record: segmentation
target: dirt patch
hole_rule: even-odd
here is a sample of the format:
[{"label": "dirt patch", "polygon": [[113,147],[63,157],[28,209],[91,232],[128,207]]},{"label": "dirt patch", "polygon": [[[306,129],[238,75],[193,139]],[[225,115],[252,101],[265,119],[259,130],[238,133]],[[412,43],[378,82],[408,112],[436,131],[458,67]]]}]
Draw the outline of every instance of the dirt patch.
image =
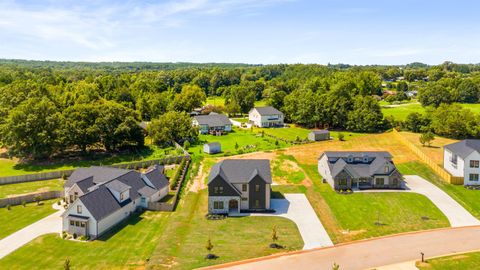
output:
[{"label": "dirt patch", "polygon": [[345,230],[341,232],[342,234],[350,236],[354,236],[362,234],[367,232],[367,230],[357,230],[353,231],[347,230]]},{"label": "dirt patch", "polygon": [[197,174],[194,178],[192,183],[190,186],[189,191],[193,192],[197,192],[201,190],[206,188],[206,185],[204,180],[207,176],[207,172],[205,171],[204,170],[204,164],[203,162],[198,166],[200,166]]},{"label": "dirt patch", "polygon": [[44,187],[37,189],[38,190],[32,192],[19,194],[15,194],[7,195],[6,198],[9,198],[21,196],[29,195],[38,193],[43,192],[49,191],[51,189],[48,187]]},{"label": "dirt patch", "polygon": [[276,157],[277,153],[275,152],[253,152],[255,153],[250,153],[239,155],[227,157],[219,159],[219,161],[222,159],[267,159],[272,160]]}]

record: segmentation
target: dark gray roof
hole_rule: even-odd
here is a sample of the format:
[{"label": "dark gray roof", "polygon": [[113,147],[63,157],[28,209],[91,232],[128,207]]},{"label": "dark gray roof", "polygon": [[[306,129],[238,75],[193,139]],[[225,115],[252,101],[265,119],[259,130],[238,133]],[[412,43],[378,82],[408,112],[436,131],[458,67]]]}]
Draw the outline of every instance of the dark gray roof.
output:
[{"label": "dark gray roof", "polygon": [[124,206],[131,202],[130,198],[121,204],[117,201],[113,194],[103,185],[102,185],[93,191],[86,194],[80,197],[79,199],[95,219],[99,221],[120,209]]},{"label": "dark gray roof", "polygon": [[312,131],[311,132],[311,133],[316,134],[327,134],[331,133],[327,130],[314,130]]},{"label": "dark gray roof", "polygon": [[[392,157],[389,152],[383,151],[362,152],[336,151],[326,151],[319,157],[321,158],[324,154],[328,159],[328,164],[332,177],[334,177],[339,173],[344,170],[355,178],[366,177],[370,177],[374,175],[388,175],[397,169],[391,159]],[[383,169],[386,162],[394,166],[389,166],[389,171],[385,172]],[[350,157],[353,161],[348,161]]]},{"label": "dark gray roof", "polygon": [[211,127],[223,126],[227,125],[231,125],[231,123],[229,119],[226,115],[218,114],[211,114],[209,115],[204,115],[194,116],[195,120],[200,124],[198,125],[207,125]]},{"label": "dark gray roof", "polygon": [[267,106],[263,107],[255,107],[255,108],[260,115],[283,115],[283,113],[275,108],[271,106]]},{"label": "dark gray roof", "polygon": [[158,189],[159,190],[167,186],[169,186],[169,182],[165,175],[163,173],[163,166],[155,165],[154,166],[147,170],[144,174],[152,184],[154,188]]},{"label": "dark gray roof", "polygon": [[148,186],[145,186],[139,190],[138,191],[139,194],[146,197],[149,197],[156,193],[158,190],[152,188]]},{"label": "dark gray roof", "polygon": [[270,166],[270,161],[266,159],[227,159],[215,164],[212,168],[209,177],[209,182],[211,182],[217,175],[221,175],[224,180],[231,183],[248,183],[254,176],[258,175],[267,183],[272,183],[271,173]]},{"label": "dark gray roof", "polygon": [[122,182],[118,180],[114,180],[109,182],[108,183],[104,185],[111,190],[114,190],[121,193],[131,188],[130,186],[125,184]]},{"label": "dark gray roof", "polygon": [[89,177],[84,179],[77,182],[76,183],[77,185],[83,193],[86,193],[90,187],[94,185],[93,182],[93,176],[91,176]]},{"label": "dark gray roof", "polygon": [[455,154],[463,159],[464,159],[473,152],[475,151],[480,152],[480,140],[468,139],[461,141],[444,146],[444,148]]},{"label": "dark gray roof", "polygon": [[122,169],[107,167],[95,166],[85,168],[79,168],[74,171],[70,176],[66,182],[64,186],[67,187],[71,187],[75,183],[90,177],[93,177],[92,181],[97,184],[106,182],[117,178],[120,176],[130,172],[130,170]]}]

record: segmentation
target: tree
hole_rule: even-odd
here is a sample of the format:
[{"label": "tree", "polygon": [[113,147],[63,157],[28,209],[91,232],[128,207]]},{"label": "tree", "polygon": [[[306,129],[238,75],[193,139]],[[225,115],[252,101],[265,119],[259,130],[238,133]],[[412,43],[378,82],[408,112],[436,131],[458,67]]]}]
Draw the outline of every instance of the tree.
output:
[{"label": "tree", "polygon": [[207,243],[205,247],[208,252],[207,258],[211,258],[216,256],[212,254],[211,253],[214,247],[211,241],[210,236],[207,241]]},{"label": "tree", "polygon": [[336,263],[334,261],[333,267],[332,265],[332,270],[339,270],[340,268],[340,266]]},{"label": "tree", "polygon": [[206,100],[206,96],[204,91],[197,85],[186,85],[182,87],[181,93],[175,95],[174,99],[171,105],[171,109],[179,111],[183,111],[190,112],[195,108],[201,107]]},{"label": "tree", "polygon": [[427,144],[430,148],[431,143],[434,139],[434,135],[433,133],[429,131],[430,132],[422,133],[419,139],[419,140],[423,147],[424,146]]},{"label": "tree", "polygon": [[272,232],[271,237],[273,245],[274,243],[275,245],[278,240],[278,236],[277,233],[276,226],[273,226],[272,228]]},{"label": "tree", "polygon": [[225,99],[225,106],[227,111],[232,111],[231,108],[239,109],[238,113],[239,112],[244,113],[248,113],[250,109],[254,108],[255,96],[256,94],[254,90],[250,88],[241,86],[236,84],[235,86],[231,86],[225,89],[223,95]]},{"label": "tree", "polygon": [[39,158],[52,156],[58,148],[58,140],[59,116],[55,104],[44,96],[43,98],[35,98],[27,99],[18,106],[12,109],[4,123],[0,127],[0,135],[1,144],[6,147],[10,155],[25,158],[31,158],[35,159]]},{"label": "tree", "polygon": [[450,91],[445,87],[437,83],[434,84],[420,90],[418,98],[420,103],[424,106],[428,106],[433,105],[431,106],[437,107],[441,105],[443,103],[448,104],[452,103],[452,99]]},{"label": "tree", "polygon": [[480,117],[468,109],[463,108],[457,104],[449,105],[443,104],[431,113],[431,128],[437,135],[456,139],[477,138],[479,135],[479,125]]},{"label": "tree", "polygon": [[456,101],[463,103],[474,103],[478,101],[479,97],[479,90],[476,84],[475,84],[469,79],[465,79],[459,84],[457,88],[458,94],[458,100]]},{"label": "tree", "polygon": [[76,146],[85,153],[87,151],[87,147],[100,141],[100,131],[95,122],[99,114],[98,106],[91,104],[76,104],[64,110],[60,119],[60,139],[65,147],[72,147]]},{"label": "tree", "polygon": [[413,112],[413,113],[408,114],[405,120],[402,124],[402,127],[410,131],[416,132],[417,133],[422,131],[428,128],[430,121],[427,117],[417,112]]},{"label": "tree", "polygon": [[192,126],[191,119],[187,113],[183,112],[170,111],[161,116],[157,119],[153,119],[148,128],[148,133],[152,138],[153,142],[159,145],[167,145],[174,141],[178,142],[182,142],[186,140],[195,141],[198,137],[198,129]]},{"label": "tree", "polygon": [[373,97],[369,96],[366,97],[358,96],[355,99],[353,109],[348,115],[347,129],[358,132],[378,132],[383,126],[383,114],[379,105],[377,101]]},{"label": "tree", "polygon": [[338,136],[338,140],[340,141],[344,141],[344,134],[343,133],[339,133]]},{"label": "tree", "polygon": [[398,95],[398,92],[404,92],[408,91],[408,83],[404,81],[399,81],[401,82],[398,82],[396,87],[397,93]]},{"label": "tree", "polygon": [[64,270],[69,270],[71,269],[70,260],[69,258],[66,258],[64,262]]},{"label": "tree", "polygon": [[183,148],[186,150],[188,150],[190,146],[190,142],[187,140],[186,139],[183,145]]}]

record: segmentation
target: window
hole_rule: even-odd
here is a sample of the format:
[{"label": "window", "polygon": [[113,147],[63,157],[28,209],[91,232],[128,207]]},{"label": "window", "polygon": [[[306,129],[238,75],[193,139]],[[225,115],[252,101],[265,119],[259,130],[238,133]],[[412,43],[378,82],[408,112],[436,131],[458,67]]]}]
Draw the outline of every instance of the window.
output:
[{"label": "window", "polygon": [[73,226],[74,226],[74,221],[72,220],[70,220],[70,225]]},{"label": "window", "polygon": [[457,164],[457,160],[458,158],[456,154],[452,154],[451,159],[450,158],[451,163],[455,164],[456,165]]},{"label": "window", "polygon": [[480,163],[479,160],[471,160],[470,163],[470,168],[479,168],[480,166],[479,167]]},{"label": "window", "polygon": [[340,179],[339,181],[339,185],[343,185],[341,186],[347,185],[347,180],[345,179]]},{"label": "window", "polygon": [[85,226],[85,222],[81,222],[81,224],[80,224],[83,229]]},{"label": "window", "polygon": [[470,174],[469,177],[469,181],[479,181],[479,174]]},{"label": "window", "polygon": [[376,185],[379,186],[383,186],[385,182],[384,179],[385,178],[377,178],[376,181]]},{"label": "window", "polygon": [[224,205],[223,201],[214,201],[214,209],[224,209]]},{"label": "window", "polygon": [[388,165],[385,165],[385,173],[388,173],[390,170]]},{"label": "window", "polygon": [[123,201],[124,199],[124,193],[120,193],[120,201]]},{"label": "window", "polygon": [[243,201],[247,201],[248,199],[249,198],[242,197],[241,200]]},{"label": "window", "polygon": [[75,221],[75,226],[78,227],[80,226],[80,222],[79,221]]},{"label": "window", "polygon": [[80,214],[82,213],[82,206],[81,205],[77,205],[77,213]]},{"label": "window", "polygon": [[214,187],[214,193],[217,194],[222,194],[223,192],[223,187]]},{"label": "window", "polygon": [[141,203],[145,203],[146,202],[146,198],[142,197],[141,199]]},{"label": "window", "polygon": [[245,192],[247,191],[247,184],[243,184],[242,187],[242,191]]},{"label": "window", "polygon": [[260,191],[260,185],[255,185],[255,191],[258,192]]}]

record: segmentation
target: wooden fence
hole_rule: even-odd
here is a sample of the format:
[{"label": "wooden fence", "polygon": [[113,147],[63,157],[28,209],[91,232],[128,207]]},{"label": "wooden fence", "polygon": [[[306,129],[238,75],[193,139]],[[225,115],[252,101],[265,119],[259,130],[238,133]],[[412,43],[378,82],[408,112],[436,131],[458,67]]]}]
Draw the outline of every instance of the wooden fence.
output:
[{"label": "wooden fence", "polygon": [[175,189],[175,193],[171,203],[163,202],[149,202],[148,205],[147,209],[149,210],[156,211],[173,212],[175,209],[179,198],[180,192],[185,180],[186,176],[190,163],[190,156],[185,157],[186,161],[185,165],[182,169],[182,171],[179,182]]},{"label": "wooden fence", "polygon": [[31,202],[47,200],[59,198],[63,198],[64,191],[46,191],[46,192],[42,192],[25,195],[17,196],[8,198],[0,199],[0,208],[4,207],[8,205],[12,206],[16,205],[20,205],[24,203],[31,203]]},{"label": "wooden fence", "polygon": [[464,181],[463,177],[455,177],[453,176],[435,162],[416,146],[411,142],[400,134],[396,129],[393,129],[393,133],[395,137],[412,151],[425,163],[436,173],[445,181],[451,184],[459,185],[463,185]]},{"label": "wooden fence", "polygon": [[[270,134],[264,133],[263,134],[263,135],[277,140],[279,141],[283,141],[283,142],[296,145],[303,144],[313,143],[314,142],[307,139],[296,141],[298,140],[290,140],[283,138],[278,137]],[[263,133],[259,133],[257,134],[261,134]]]},{"label": "wooden fence", "polygon": [[[14,176],[0,177],[0,185],[25,182],[38,181],[68,177],[72,174],[74,170],[63,170],[46,172]],[[110,167],[128,169],[145,168],[152,165],[156,164],[165,165],[172,164],[176,164],[180,162],[185,156],[173,156],[160,159],[124,163],[111,165],[107,165]]]}]

